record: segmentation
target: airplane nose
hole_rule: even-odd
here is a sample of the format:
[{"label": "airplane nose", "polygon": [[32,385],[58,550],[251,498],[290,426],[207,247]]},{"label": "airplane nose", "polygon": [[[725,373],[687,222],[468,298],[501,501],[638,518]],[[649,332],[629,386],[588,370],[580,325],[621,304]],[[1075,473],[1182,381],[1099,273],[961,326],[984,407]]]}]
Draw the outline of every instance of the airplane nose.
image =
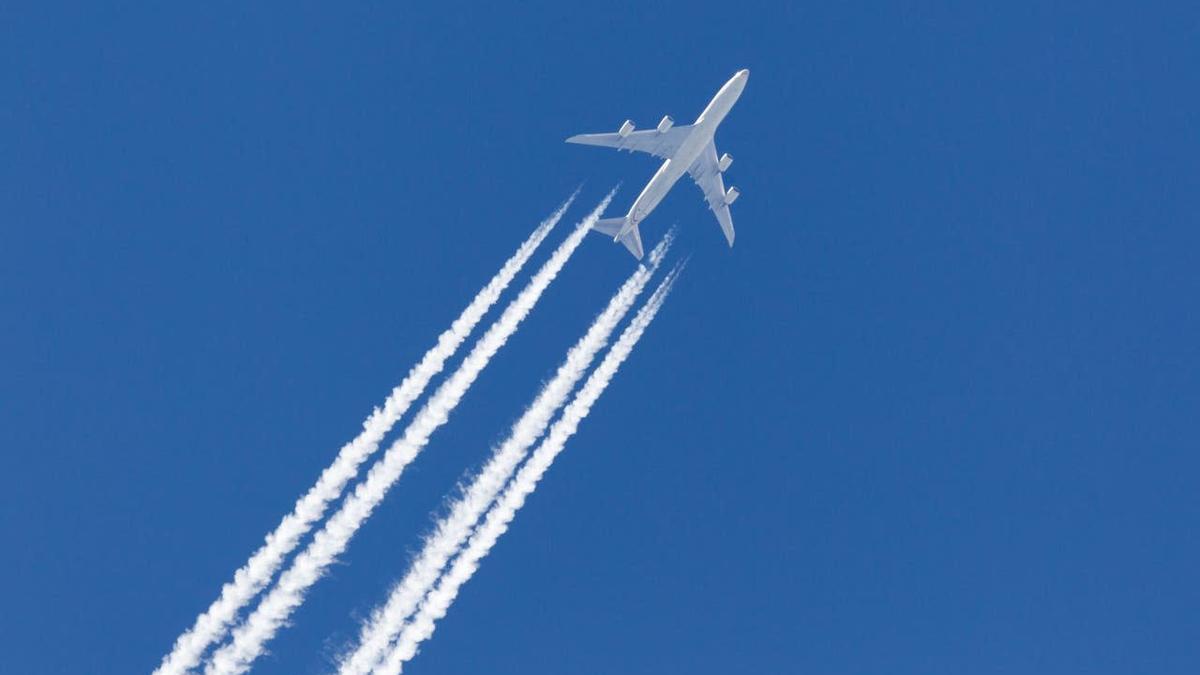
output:
[{"label": "airplane nose", "polygon": [[738,72],[738,76],[742,78],[743,80],[748,78],[748,77],[750,73],[749,69],[744,69]]}]

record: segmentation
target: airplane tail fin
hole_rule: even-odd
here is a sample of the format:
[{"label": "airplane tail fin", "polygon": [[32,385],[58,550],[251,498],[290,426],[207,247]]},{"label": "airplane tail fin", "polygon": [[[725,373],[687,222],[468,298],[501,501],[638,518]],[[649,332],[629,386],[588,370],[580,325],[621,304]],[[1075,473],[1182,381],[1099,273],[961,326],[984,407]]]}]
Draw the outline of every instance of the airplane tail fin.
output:
[{"label": "airplane tail fin", "polygon": [[611,237],[623,244],[636,259],[641,260],[643,256],[643,248],[637,224],[626,230],[626,217],[619,217],[598,220],[593,226],[593,230],[601,234]]}]

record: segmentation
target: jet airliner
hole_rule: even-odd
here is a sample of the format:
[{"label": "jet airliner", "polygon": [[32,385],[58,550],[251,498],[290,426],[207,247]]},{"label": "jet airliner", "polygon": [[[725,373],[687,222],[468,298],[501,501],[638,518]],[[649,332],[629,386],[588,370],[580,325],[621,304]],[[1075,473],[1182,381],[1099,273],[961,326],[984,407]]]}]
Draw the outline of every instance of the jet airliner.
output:
[{"label": "jet airliner", "polygon": [[686,171],[702,191],[730,246],[734,245],[734,230],[729,206],[740,196],[736,188],[725,189],[722,174],[733,163],[730,154],[718,156],[714,142],[715,132],[743,91],[750,72],[744,69],[735,74],[717,93],[693,124],[674,126],[671,116],[664,116],[654,130],[635,131],[633,122],[627,119],[616,133],[586,134],[571,136],[565,142],[616,148],[622,150],[643,152],[665,160],[625,216],[598,220],[593,229],[620,242],[639,260],[643,257],[643,249],[638,226],[655,208]]}]

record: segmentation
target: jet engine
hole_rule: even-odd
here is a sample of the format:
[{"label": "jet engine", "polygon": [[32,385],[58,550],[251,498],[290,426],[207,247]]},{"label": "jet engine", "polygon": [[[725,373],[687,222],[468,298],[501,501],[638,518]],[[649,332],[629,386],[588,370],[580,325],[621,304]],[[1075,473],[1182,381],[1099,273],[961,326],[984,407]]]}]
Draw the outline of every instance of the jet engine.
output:
[{"label": "jet engine", "polygon": [[622,138],[626,138],[634,131],[635,127],[631,120],[626,120],[621,126],[617,133]]},{"label": "jet engine", "polygon": [[728,153],[724,153],[720,158],[718,162],[718,170],[721,172],[725,172],[729,167],[732,163],[733,159]]},{"label": "jet engine", "polygon": [[669,115],[665,115],[657,126],[657,131],[660,133],[665,133],[673,126],[673,119]]},{"label": "jet engine", "polygon": [[725,204],[730,205],[734,203],[740,195],[740,194],[736,187],[730,187],[727,191],[725,195]]}]

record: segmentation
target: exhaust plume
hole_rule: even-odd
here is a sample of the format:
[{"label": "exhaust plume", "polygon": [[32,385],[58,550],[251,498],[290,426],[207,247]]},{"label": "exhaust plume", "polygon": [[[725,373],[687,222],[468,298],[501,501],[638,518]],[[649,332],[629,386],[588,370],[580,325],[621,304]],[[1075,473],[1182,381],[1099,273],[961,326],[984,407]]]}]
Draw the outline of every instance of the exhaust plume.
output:
[{"label": "exhaust plume", "polygon": [[436,344],[392,391],[381,407],[377,407],[363,423],[363,431],[354,439],[342,447],[333,463],[323,471],[318,480],[296,503],[294,508],[265,539],[264,543],[223,587],[220,596],[195,621],[192,627],[177,638],[172,650],[162,661],[154,675],[180,675],[196,665],[209,645],[223,638],[238,612],[264,588],[299,541],[323,516],[330,502],[336,499],[364,461],[377,450],[381,440],[461,345],[557,223],[579,193],[577,189],[563,204],[541,223],[439,338]]},{"label": "exhaust plume", "polygon": [[479,564],[506,530],[517,512],[585,417],[658,312],[682,269],[678,265],[658,287],[582,387],[557,421],[473,534],[466,548],[458,557],[430,594],[425,598],[413,620],[403,627],[395,644],[382,667],[374,671],[392,675],[400,673],[404,664],[416,654],[418,646],[433,634],[437,621],[443,617],[460,590],[478,568]]},{"label": "exhaust plume", "polygon": [[413,419],[400,439],[393,443],[344,502],[339,510],[329,518],[310,544],[294,561],[243,624],[234,630],[231,641],[215,652],[206,671],[209,675],[245,672],[256,658],[262,654],[265,645],[303,600],[305,593],[347,545],[350,539],[370,515],[407,466],[425,446],[432,432],[446,422],[451,412],[492,357],[516,330],[578,247],[614,195],[611,191],[554,252],[548,260],[475,345],[457,370],[439,387]]},{"label": "exhaust plume", "polygon": [[665,256],[673,237],[670,232],[652,252],[647,267],[639,266],[622,285],[584,335],[570,350],[553,378],[545,384],[531,405],[514,425],[507,439],[497,448],[485,467],[437,525],[401,582],[394,587],[385,605],[376,609],[361,630],[358,647],[342,661],[339,671],[342,675],[365,675],[378,663],[405,621],[436,582],[448,560],[460,549],[478,520],[495,499],[527,452],[545,430],[554,414],[564,403],[574,387],[586,373],[598,352],[606,345],[613,331],[629,311]]}]

